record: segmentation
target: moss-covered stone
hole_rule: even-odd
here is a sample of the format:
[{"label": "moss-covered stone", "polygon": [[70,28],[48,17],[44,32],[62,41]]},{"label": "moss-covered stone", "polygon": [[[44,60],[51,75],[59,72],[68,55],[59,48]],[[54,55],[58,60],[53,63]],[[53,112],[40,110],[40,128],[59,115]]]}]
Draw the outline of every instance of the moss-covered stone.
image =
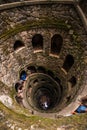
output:
[{"label": "moss-covered stone", "polygon": [[63,21],[50,19],[46,18],[43,19],[38,20],[40,21],[27,21],[23,26],[22,24],[15,26],[12,30],[12,28],[8,30],[2,34],[1,33],[0,38],[7,38],[18,33],[22,31],[28,30],[34,28],[57,28],[67,30],[71,27]]},{"label": "moss-covered stone", "polygon": [[[15,125],[22,128],[23,130],[26,129],[30,129],[33,124],[38,126],[38,128],[42,128],[46,130],[52,130],[50,129],[57,130],[57,128],[63,126],[69,130],[86,130],[87,126],[87,114],[78,115],[74,115],[70,117],[62,117],[58,119],[53,120],[55,119],[42,118],[38,116],[32,116],[28,117],[24,115],[19,113],[15,113],[15,112],[7,108],[2,104],[0,102],[0,111],[3,110],[4,115],[4,119],[3,117],[1,122],[0,120],[0,128],[2,128],[2,130],[4,130],[4,127],[7,130],[8,128],[9,123],[11,126]],[[11,129],[9,126],[9,130]]]}]

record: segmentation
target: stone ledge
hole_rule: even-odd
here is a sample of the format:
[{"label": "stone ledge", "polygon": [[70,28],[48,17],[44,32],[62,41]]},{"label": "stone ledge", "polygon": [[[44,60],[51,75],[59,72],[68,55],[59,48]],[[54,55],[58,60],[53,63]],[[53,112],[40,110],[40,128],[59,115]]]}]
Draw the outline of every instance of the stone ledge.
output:
[{"label": "stone ledge", "polygon": [[31,1],[24,1],[11,3],[5,4],[0,5],[0,10],[3,10],[17,7],[30,5],[43,4],[47,4],[58,3],[69,4],[73,4],[74,2],[74,0],[35,0]]}]

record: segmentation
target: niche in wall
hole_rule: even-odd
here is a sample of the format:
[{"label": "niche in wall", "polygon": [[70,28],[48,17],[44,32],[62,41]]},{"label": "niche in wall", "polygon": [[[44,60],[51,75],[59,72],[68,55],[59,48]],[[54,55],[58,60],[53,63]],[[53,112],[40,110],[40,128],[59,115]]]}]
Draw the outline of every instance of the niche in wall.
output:
[{"label": "niche in wall", "polygon": [[43,50],[43,38],[41,34],[35,34],[32,39],[32,45],[34,49],[34,51],[37,50]]},{"label": "niche in wall", "polygon": [[15,51],[23,47],[24,47],[24,43],[22,41],[19,40],[15,41],[15,42],[13,47]]},{"label": "niche in wall", "polygon": [[74,63],[74,59],[72,55],[67,55],[63,64],[63,69],[67,72],[70,70]]},{"label": "niche in wall", "polygon": [[63,39],[61,35],[57,34],[55,34],[51,39],[51,53],[55,55],[59,55],[60,52],[63,44]]}]

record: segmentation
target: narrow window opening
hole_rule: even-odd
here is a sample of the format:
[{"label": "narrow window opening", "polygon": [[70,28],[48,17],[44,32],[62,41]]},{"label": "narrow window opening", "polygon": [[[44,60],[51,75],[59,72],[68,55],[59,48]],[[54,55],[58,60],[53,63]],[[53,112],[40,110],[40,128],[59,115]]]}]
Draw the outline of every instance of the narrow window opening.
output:
[{"label": "narrow window opening", "polygon": [[46,73],[46,71],[44,67],[40,66],[37,68],[37,71],[40,73]]},{"label": "narrow window opening", "polygon": [[17,93],[19,91],[17,90],[22,90],[24,81],[19,81],[15,84],[15,89]]},{"label": "narrow window opening", "polygon": [[63,39],[61,35],[57,34],[56,34],[52,37],[51,42],[51,53],[57,55],[60,53],[62,47],[63,41]]},{"label": "narrow window opening", "polygon": [[13,46],[14,50],[17,50],[23,47],[24,47],[24,45],[22,41],[18,40],[14,43],[14,48]]},{"label": "narrow window opening", "polygon": [[52,77],[53,79],[54,77],[54,73],[50,70],[48,70],[48,75]]},{"label": "narrow window opening", "polygon": [[74,76],[68,81],[71,83],[71,87],[74,87],[76,84],[76,78]]},{"label": "narrow window opening", "polygon": [[34,66],[30,66],[26,68],[28,69],[28,72],[29,74],[36,73],[36,68]]},{"label": "narrow window opening", "polygon": [[61,82],[59,78],[57,77],[55,77],[56,83],[57,81],[60,85],[61,83]]},{"label": "narrow window opening", "polygon": [[67,72],[68,72],[74,63],[74,59],[72,55],[67,55],[64,62],[63,67],[63,69]]},{"label": "narrow window opening", "polygon": [[68,102],[69,102],[71,98],[71,94],[70,96],[66,97],[67,101]]},{"label": "narrow window opening", "polygon": [[21,84],[17,83],[16,82],[15,87],[16,92],[18,92],[18,90],[20,85]]},{"label": "narrow window opening", "polygon": [[33,36],[32,41],[32,45],[35,50],[42,50],[43,48],[43,38],[41,34],[37,34]]},{"label": "narrow window opening", "polygon": [[43,82],[47,81],[45,79],[41,79],[42,83]]},{"label": "narrow window opening", "polygon": [[34,84],[38,83],[38,79],[35,79],[37,80],[34,80],[33,84],[34,82]]}]

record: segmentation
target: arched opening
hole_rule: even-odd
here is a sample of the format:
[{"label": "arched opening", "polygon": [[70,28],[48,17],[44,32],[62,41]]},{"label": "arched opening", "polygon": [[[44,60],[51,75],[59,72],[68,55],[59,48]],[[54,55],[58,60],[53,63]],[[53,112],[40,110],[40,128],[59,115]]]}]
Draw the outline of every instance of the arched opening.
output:
[{"label": "arched opening", "polygon": [[21,48],[22,47],[24,47],[24,45],[22,41],[18,40],[16,42],[15,40],[14,47],[13,46],[14,50],[17,50]]},{"label": "arched opening", "polygon": [[68,72],[74,63],[74,59],[72,55],[67,55],[64,62],[63,67],[63,69],[67,72]]},{"label": "arched opening", "polygon": [[18,89],[20,85],[20,83],[16,83],[15,85],[15,89],[17,93],[18,91]]},{"label": "arched opening", "polygon": [[74,87],[76,84],[76,79],[73,75],[72,78],[68,81],[71,83],[71,87]]},{"label": "arched opening", "polygon": [[[26,93],[26,97],[28,100],[29,105],[30,105],[35,109],[42,112],[54,111],[55,107],[57,107],[57,105],[59,105],[61,98],[62,94],[60,86],[56,81],[49,76],[45,74],[41,73],[37,74],[34,75],[33,73],[29,78],[29,80],[27,85],[28,89],[27,89],[25,93]],[[29,92],[30,91],[27,91],[29,88],[28,86],[31,85],[32,89],[32,90],[30,98],[28,98]]]},{"label": "arched opening", "polygon": [[18,90],[22,90],[23,86],[24,81],[23,83],[23,81],[18,81],[15,85],[15,91],[18,92]]},{"label": "arched opening", "polygon": [[71,95],[66,97],[67,102],[69,102],[71,98]]},{"label": "arched opening", "polygon": [[23,70],[20,74],[20,80],[21,80],[25,81],[27,76],[27,74],[25,70]]},{"label": "arched opening", "polygon": [[60,52],[62,47],[63,41],[63,39],[61,35],[57,34],[56,34],[52,37],[51,42],[51,53],[54,54],[58,55]]},{"label": "arched opening", "polygon": [[35,34],[32,39],[32,45],[35,50],[42,50],[43,48],[43,38],[41,34]]},{"label": "arched opening", "polygon": [[44,67],[40,66],[37,68],[37,72],[42,73],[46,73],[46,71]]},{"label": "arched opening", "polygon": [[61,82],[59,78],[57,77],[53,78],[55,79],[55,81],[59,83],[60,86]]},{"label": "arched opening", "polygon": [[50,69],[49,71],[48,69],[47,74],[53,78],[54,78],[54,74]]},{"label": "arched opening", "polygon": [[28,74],[36,73],[36,68],[33,66],[29,66],[28,68],[27,66],[28,72]]}]

